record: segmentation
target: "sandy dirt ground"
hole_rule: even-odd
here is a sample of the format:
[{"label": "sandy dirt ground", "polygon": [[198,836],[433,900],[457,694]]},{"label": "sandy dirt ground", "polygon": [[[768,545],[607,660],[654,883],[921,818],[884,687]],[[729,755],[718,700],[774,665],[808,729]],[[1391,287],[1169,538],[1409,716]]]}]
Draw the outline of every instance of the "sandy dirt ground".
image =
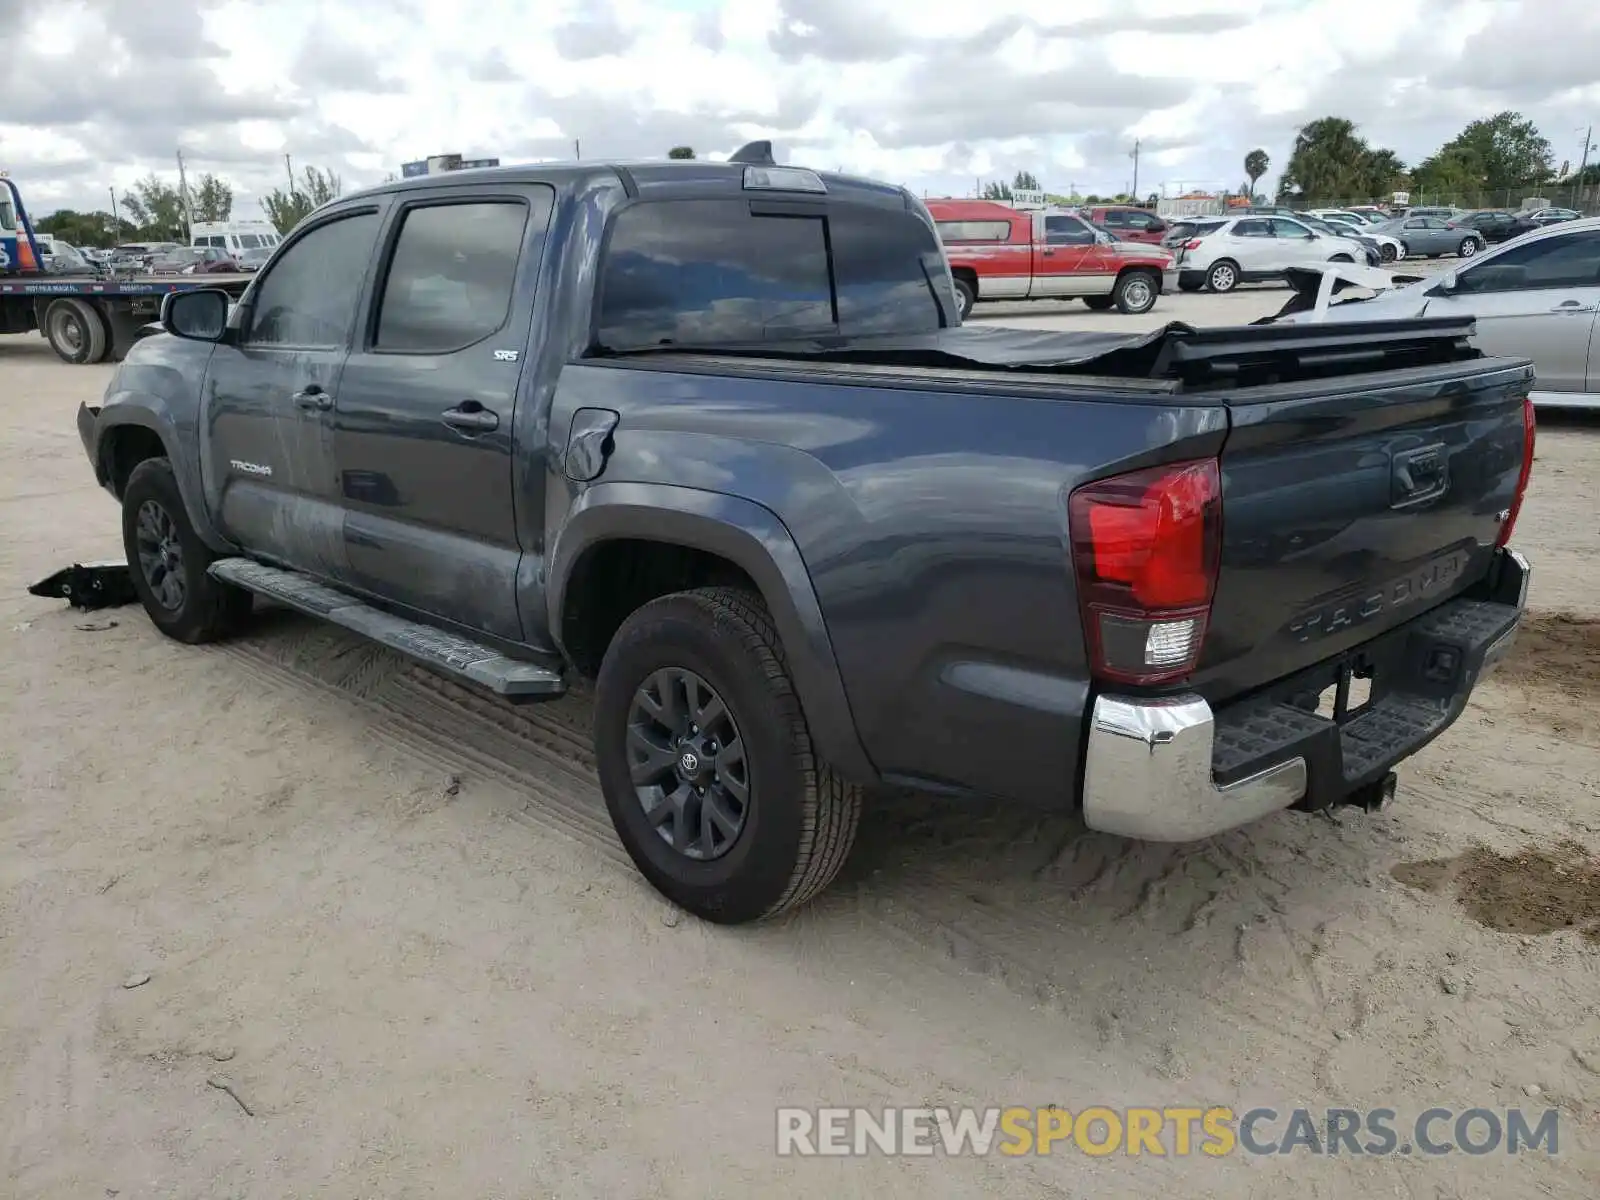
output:
[{"label": "sandy dirt ground", "polygon": [[[305,619],[266,612],[245,641],[197,650],[162,640],[136,607],[87,615],[26,595],[24,586],[67,562],[120,554],[115,503],[93,485],[71,418],[112,370],[60,365],[37,338],[0,338],[0,1195],[81,1200],[105,1197],[918,1197],[1592,1197],[1600,1193],[1600,916],[1594,873],[1600,812],[1600,421],[1549,421],[1517,542],[1536,563],[1532,618],[1513,658],[1451,732],[1402,769],[1400,800],[1384,815],[1280,816],[1200,845],[1156,848],[1083,833],[1071,820],[900,796],[875,801],[846,874],[817,905],[779,924],[727,931],[681,916],[641,883],[613,838],[596,788],[584,699],[514,711]],[[1560,1156],[1091,1156],[1060,1146],[1052,1156],[806,1159],[774,1155],[777,1106],[950,1105],[1391,1107],[1407,1122],[1428,1107],[1560,1110]]]}]

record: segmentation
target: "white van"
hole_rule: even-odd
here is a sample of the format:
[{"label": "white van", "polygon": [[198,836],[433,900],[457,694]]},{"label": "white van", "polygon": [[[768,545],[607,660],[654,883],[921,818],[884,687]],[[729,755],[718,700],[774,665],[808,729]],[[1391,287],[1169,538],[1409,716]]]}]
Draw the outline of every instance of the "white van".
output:
[{"label": "white van", "polygon": [[191,246],[221,248],[238,258],[245,250],[272,249],[279,244],[281,237],[270,222],[261,220],[248,220],[216,223],[195,222],[191,230]]}]

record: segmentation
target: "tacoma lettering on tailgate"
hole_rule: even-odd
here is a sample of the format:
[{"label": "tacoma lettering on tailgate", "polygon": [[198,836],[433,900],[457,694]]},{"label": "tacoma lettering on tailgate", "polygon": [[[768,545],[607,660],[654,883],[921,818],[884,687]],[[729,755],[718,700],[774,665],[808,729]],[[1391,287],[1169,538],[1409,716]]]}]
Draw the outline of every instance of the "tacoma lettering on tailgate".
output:
[{"label": "tacoma lettering on tailgate", "polygon": [[1338,601],[1322,605],[1298,616],[1288,625],[1288,632],[1295,641],[1305,643],[1375,620],[1381,615],[1443,594],[1460,576],[1468,563],[1468,554],[1459,550],[1432,561],[1380,586]]}]

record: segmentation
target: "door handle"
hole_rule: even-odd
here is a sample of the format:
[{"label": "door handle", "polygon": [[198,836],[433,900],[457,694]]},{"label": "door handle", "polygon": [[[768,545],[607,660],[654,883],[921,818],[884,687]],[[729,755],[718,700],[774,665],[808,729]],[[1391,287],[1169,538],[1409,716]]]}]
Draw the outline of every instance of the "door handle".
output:
[{"label": "door handle", "polygon": [[460,406],[448,410],[442,414],[442,420],[447,426],[465,433],[476,433],[492,431],[498,428],[499,418],[497,413],[483,408],[479,401],[464,401]]},{"label": "door handle", "polygon": [[1566,313],[1581,314],[1595,311],[1595,305],[1585,305],[1578,301],[1567,300],[1549,310],[1553,313]]},{"label": "door handle", "polygon": [[1055,255],[1056,251],[1052,249],[1044,249],[1041,255],[1047,257]]},{"label": "door handle", "polygon": [[303,409],[318,411],[326,411],[332,409],[334,404],[333,397],[316,384],[310,384],[303,390],[293,393],[293,399],[297,406]]}]

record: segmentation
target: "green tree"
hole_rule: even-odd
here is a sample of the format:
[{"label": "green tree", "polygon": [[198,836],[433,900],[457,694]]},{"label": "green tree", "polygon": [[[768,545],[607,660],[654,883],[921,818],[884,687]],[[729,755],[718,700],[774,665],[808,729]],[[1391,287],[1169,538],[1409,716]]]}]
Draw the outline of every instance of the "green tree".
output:
[{"label": "green tree", "polygon": [[138,238],[154,241],[186,241],[186,229],[182,201],[177,188],[166,183],[156,175],[152,174],[134,184],[133,188],[121,198],[121,205],[135,227]]},{"label": "green tree", "polygon": [[693,148],[685,145],[681,145],[670,148],[667,155],[668,159],[675,160],[693,160],[697,157]]},{"label": "green tree", "polygon": [[123,241],[131,240],[137,235],[136,227],[124,219],[114,224],[112,214],[103,211],[85,212],[63,209],[55,212],[34,222],[36,232],[47,233],[72,245],[82,247],[108,247]]},{"label": "green tree", "polygon": [[984,185],[982,193],[982,199],[1005,202],[1012,200],[1012,188],[1003,181],[992,181]]},{"label": "green tree", "polygon": [[1542,184],[1553,172],[1553,159],[1549,141],[1540,134],[1534,123],[1516,112],[1506,111],[1470,123],[1454,138],[1418,166],[1415,176],[1418,187],[1426,191],[1490,192],[1518,190]]},{"label": "green tree", "polygon": [[1043,190],[1036,176],[1027,171],[1017,171],[1010,187],[1014,190],[1029,190],[1038,191]]},{"label": "green tree", "polygon": [[1310,122],[1298,132],[1287,166],[1281,175],[1277,193],[1280,200],[1296,194],[1307,199],[1327,201],[1374,197],[1389,189],[1396,178],[1403,174],[1404,166],[1391,151],[1373,148],[1360,136],[1354,123],[1344,118],[1329,116]]},{"label": "green tree", "polygon": [[210,173],[204,173],[199,176],[191,197],[191,211],[193,220],[208,222],[225,222],[229,220],[233,203],[233,191],[227,183]]},{"label": "green tree", "polygon": [[1270,167],[1270,157],[1264,149],[1258,148],[1251,151],[1245,156],[1243,164],[1245,173],[1249,181],[1248,189],[1242,194],[1249,196],[1254,196],[1259,179],[1266,175]]},{"label": "green tree", "polygon": [[287,233],[314,210],[338,197],[342,192],[342,179],[332,171],[324,171],[312,166],[306,166],[291,190],[275,189],[262,199],[263,208],[279,233]]}]

